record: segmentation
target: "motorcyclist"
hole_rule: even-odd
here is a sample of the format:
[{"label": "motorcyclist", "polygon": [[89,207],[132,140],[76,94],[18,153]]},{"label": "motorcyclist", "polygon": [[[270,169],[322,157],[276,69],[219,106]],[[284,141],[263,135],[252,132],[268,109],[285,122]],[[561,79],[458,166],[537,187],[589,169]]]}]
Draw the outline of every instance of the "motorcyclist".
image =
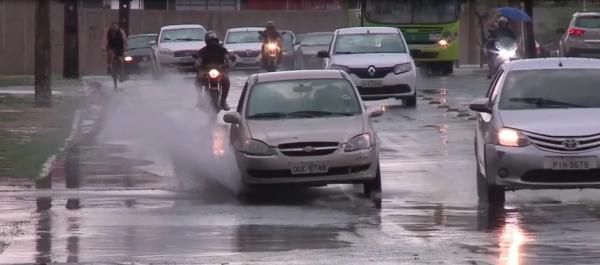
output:
[{"label": "motorcyclist", "polygon": [[221,46],[218,38],[213,31],[206,33],[205,38],[206,46],[199,50],[197,64],[199,67],[197,77],[197,86],[200,87],[206,82],[208,77],[206,73],[210,70],[209,67],[214,65],[223,66],[220,70],[222,71],[221,83],[222,93],[220,105],[223,110],[229,110],[230,108],[227,103],[227,97],[229,93],[230,85],[230,80],[228,74],[224,69],[229,67],[231,64],[230,57],[227,49]]},{"label": "motorcyclist", "polygon": [[[275,25],[273,21],[268,21],[267,23],[264,31],[259,32],[260,36],[260,40],[262,41],[262,48],[263,52],[266,45],[266,44],[271,43],[276,43],[280,48],[278,56],[278,58],[282,58],[283,53],[282,46],[282,35],[275,29]],[[266,66],[267,61],[267,57],[263,54],[262,59],[263,66]]]},{"label": "motorcyclist", "polygon": [[517,37],[514,31],[510,27],[508,18],[502,16],[498,18],[493,29],[489,31],[489,35],[488,40],[486,47],[488,56],[488,67],[489,65],[488,80],[493,76],[494,67],[491,66],[494,65],[497,55],[498,50],[496,47],[496,42],[501,39],[506,38],[512,39],[516,42]]}]

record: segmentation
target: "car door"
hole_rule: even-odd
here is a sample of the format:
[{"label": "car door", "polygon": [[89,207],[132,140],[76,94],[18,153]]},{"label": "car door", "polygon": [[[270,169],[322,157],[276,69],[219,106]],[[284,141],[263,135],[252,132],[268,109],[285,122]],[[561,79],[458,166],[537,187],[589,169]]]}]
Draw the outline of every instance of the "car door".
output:
[{"label": "car door", "polygon": [[[487,137],[489,133],[496,133],[491,130],[495,130],[491,124],[493,121],[493,114],[485,113],[477,113],[477,119],[476,130],[475,145],[478,164],[482,173],[486,172],[485,171],[485,146]],[[505,70],[502,68],[500,68],[490,85],[486,94],[486,97],[491,107],[492,106],[496,96],[499,92],[501,81],[503,78]]]}]

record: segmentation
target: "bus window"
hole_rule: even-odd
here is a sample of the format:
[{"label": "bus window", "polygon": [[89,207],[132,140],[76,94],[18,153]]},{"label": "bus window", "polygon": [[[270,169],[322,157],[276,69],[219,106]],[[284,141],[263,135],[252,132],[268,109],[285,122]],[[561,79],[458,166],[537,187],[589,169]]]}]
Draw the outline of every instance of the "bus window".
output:
[{"label": "bus window", "polygon": [[452,22],[457,20],[458,0],[367,0],[367,20],[375,23],[398,24],[424,24],[445,23]]}]

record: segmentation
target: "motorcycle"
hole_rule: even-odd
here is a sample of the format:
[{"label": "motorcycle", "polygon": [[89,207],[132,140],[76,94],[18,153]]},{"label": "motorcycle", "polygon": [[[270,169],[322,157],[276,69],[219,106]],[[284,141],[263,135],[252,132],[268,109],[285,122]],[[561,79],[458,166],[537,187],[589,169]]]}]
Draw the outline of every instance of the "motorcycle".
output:
[{"label": "motorcycle", "polygon": [[[221,109],[222,85],[222,81],[224,73],[223,70],[227,67],[221,66],[212,65],[207,68],[209,70],[205,72],[198,72],[198,74],[196,82],[196,86],[199,91],[198,96],[198,107],[210,113],[212,120],[216,120],[217,115]],[[210,100],[207,103],[206,100]]]},{"label": "motorcycle", "polygon": [[263,45],[262,54],[264,62],[263,66],[266,71],[269,72],[275,72],[281,60],[281,48],[279,44],[275,42],[269,42]]},{"label": "motorcycle", "polygon": [[509,38],[501,38],[493,42],[493,48],[487,50],[488,56],[490,60],[488,64],[489,70],[490,75],[496,73],[501,65],[508,61],[518,58],[517,49],[518,51],[518,46],[516,40]]}]

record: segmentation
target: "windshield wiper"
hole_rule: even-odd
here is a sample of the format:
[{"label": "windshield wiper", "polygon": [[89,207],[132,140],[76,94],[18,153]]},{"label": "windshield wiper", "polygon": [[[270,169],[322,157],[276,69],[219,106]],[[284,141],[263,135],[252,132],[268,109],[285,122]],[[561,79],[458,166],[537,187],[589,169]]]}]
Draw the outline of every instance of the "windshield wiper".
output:
[{"label": "windshield wiper", "polygon": [[177,38],[174,40],[183,41],[201,41],[201,39],[193,38]]},{"label": "windshield wiper", "polygon": [[533,97],[529,98],[510,98],[509,101],[518,102],[523,102],[527,103],[534,104],[538,107],[549,107],[553,106],[558,107],[563,107],[584,108],[588,108],[585,106],[583,106],[571,103],[553,100],[541,98]]},{"label": "windshield wiper", "polygon": [[289,113],[290,116],[296,116],[309,117],[332,116],[353,116],[357,114],[351,113],[338,112],[320,111],[298,111],[296,112]]},{"label": "windshield wiper", "polygon": [[250,119],[272,119],[283,118],[288,116],[288,114],[279,112],[270,112],[266,113],[260,113],[248,116],[247,118]]},{"label": "windshield wiper", "polygon": [[336,54],[354,54],[354,52],[347,51],[344,51],[340,52],[336,52]]}]

